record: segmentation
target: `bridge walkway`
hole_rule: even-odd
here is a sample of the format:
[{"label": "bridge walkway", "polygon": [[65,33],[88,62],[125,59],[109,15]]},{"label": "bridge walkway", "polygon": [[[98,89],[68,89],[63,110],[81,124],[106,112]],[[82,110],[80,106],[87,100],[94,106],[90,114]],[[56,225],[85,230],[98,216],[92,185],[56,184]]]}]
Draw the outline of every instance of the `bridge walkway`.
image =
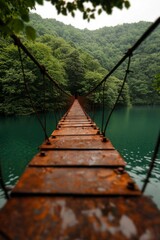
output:
[{"label": "bridge walkway", "polygon": [[125,170],[125,162],[122,157],[109,140],[104,139],[96,125],[83,110],[76,99],[71,107],[58,124],[57,129],[53,131],[48,141],[45,141],[40,147],[40,152],[31,161],[15,187],[11,194],[11,198],[0,212],[0,239],[31,239],[37,240],[42,239],[63,240],[72,239],[76,240],[97,239],[138,239],[142,240],[149,239],[160,239],[160,212],[152,201],[147,197],[143,196],[135,183]]}]

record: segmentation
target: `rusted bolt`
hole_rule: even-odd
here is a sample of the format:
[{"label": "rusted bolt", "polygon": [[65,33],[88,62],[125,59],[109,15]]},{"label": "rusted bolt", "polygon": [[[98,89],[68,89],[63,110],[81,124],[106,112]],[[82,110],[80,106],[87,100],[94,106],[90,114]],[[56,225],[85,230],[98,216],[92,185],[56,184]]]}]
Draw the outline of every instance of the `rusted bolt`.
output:
[{"label": "rusted bolt", "polygon": [[105,137],[103,137],[102,142],[107,142],[109,140]]},{"label": "rusted bolt", "polygon": [[135,188],[135,183],[132,181],[131,181],[127,183],[127,188],[131,190],[134,190]]},{"label": "rusted bolt", "polygon": [[7,191],[12,191],[14,187],[15,186],[10,185],[8,185],[6,186],[5,187]]},{"label": "rusted bolt", "polygon": [[42,152],[41,150],[40,155],[42,157],[46,156],[46,154],[43,150]]},{"label": "rusted bolt", "polygon": [[48,139],[46,142],[47,145],[51,145],[50,141]]},{"label": "rusted bolt", "polygon": [[123,174],[124,172],[124,168],[123,167],[119,167],[118,169],[118,173]]},{"label": "rusted bolt", "polygon": [[100,135],[100,130],[98,130],[97,133],[97,135]]}]

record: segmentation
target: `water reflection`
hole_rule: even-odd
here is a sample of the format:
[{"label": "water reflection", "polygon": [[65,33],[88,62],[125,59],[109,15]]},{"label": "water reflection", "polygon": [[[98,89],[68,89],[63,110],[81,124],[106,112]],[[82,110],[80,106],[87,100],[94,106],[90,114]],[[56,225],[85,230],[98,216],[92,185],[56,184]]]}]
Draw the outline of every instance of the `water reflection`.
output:
[{"label": "water reflection", "polygon": [[[107,135],[111,140],[114,145],[124,158],[127,163],[126,169],[135,180],[141,189],[142,187],[153,151],[159,130],[159,124],[160,114],[159,107],[151,107],[141,106],[143,107],[123,108],[119,108],[114,112],[107,130]],[[32,116],[2,117],[0,119],[0,144],[1,146],[0,159],[3,171],[3,176],[7,185],[14,185],[24,170],[26,166],[36,152],[38,147],[42,142],[44,138],[44,135],[37,121],[36,117],[32,115]],[[159,182],[160,178],[160,157],[159,155],[150,181],[147,187],[145,194],[152,196],[160,208],[160,186]],[[47,115],[47,131],[49,135],[57,124],[52,113]],[[95,116],[95,120],[98,126],[101,126],[101,111],[99,110]],[[2,206],[4,202],[4,196],[2,191],[0,189],[0,206]]]},{"label": "water reflection", "polygon": [[[127,163],[126,169],[129,173],[134,179],[141,189],[145,178],[153,152],[158,134],[159,130],[160,108],[155,106],[154,107],[146,106],[139,106],[141,107],[124,108],[120,108],[116,110],[113,114],[107,130],[107,135],[111,140],[114,145],[124,158]],[[160,188],[159,184],[160,176],[160,155],[159,153],[154,170],[153,168],[152,176],[145,192],[145,194],[151,195],[156,203],[160,207]],[[95,117],[96,122],[101,128],[101,118],[102,114],[100,110]]]}]

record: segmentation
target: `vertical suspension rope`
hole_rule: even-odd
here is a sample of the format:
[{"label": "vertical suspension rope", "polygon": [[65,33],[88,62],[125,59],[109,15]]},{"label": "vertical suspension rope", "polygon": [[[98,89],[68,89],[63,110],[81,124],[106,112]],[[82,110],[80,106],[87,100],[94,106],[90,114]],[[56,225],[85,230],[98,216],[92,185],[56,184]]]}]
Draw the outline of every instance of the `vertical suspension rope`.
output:
[{"label": "vertical suspension rope", "polygon": [[105,125],[103,133],[102,133],[104,137],[106,134],[106,130],[112,115],[116,107],[120,97],[126,81],[127,79],[128,73],[130,72],[129,67],[130,69],[131,57],[133,55],[130,55],[128,59],[127,69],[125,75],[122,85],[117,98],[115,103],[110,113],[106,122],[106,125]]},{"label": "vertical suspension rope", "polygon": [[103,134],[104,128],[103,130],[104,124],[104,120],[105,106],[105,101],[104,97],[105,93],[104,95],[105,89],[106,80],[103,84],[103,93],[102,106],[102,117],[101,130]]},{"label": "vertical suspension rope", "polygon": [[42,122],[37,112],[33,102],[32,98],[30,94],[30,90],[29,92],[27,81],[25,75],[24,67],[21,53],[21,50],[18,44],[18,49],[20,60],[22,72],[24,81],[25,89],[29,97],[31,105],[33,109],[40,124],[44,132],[45,138],[45,140],[46,138],[49,144],[49,139],[45,130],[45,127],[44,127]]},{"label": "vertical suspension rope", "polygon": [[[47,132],[46,121],[46,83],[45,79],[46,81],[45,76],[45,66],[43,71],[41,71],[42,73],[43,84],[44,92],[43,107],[44,121],[44,126],[45,134]],[[45,136],[45,140],[48,140],[46,138],[46,134]]]},{"label": "vertical suspension rope", "polygon": [[91,109],[92,115],[92,117],[91,117],[94,122],[95,116],[95,104],[93,100],[92,107],[92,111]]},{"label": "vertical suspension rope", "polygon": [[146,178],[144,182],[144,184],[141,191],[142,191],[143,194],[149,181],[149,179],[151,176],[152,171],[154,167],[157,156],[159,151],[160,145],[160,131],[159,133],[155,147],[154,151],[150,164],[148,172]]}]

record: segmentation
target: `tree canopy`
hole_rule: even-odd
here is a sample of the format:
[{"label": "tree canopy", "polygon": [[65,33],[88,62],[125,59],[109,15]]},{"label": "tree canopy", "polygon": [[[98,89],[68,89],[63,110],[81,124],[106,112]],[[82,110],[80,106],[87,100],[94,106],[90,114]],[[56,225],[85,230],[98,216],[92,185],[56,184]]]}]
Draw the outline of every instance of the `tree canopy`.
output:
[{"label": "tree canopy", "polygon": [[[24,31],[28,38],[35,39],[36,34],[34,28],[28,25],[30,19],[29,14],[30,10],[35,8],[36,4],[44,5],[44,0],[7,0],[0,0],[0,29],[3,35],[11,34],[14,33],[18,33]],[[57,10],[58,14],[66,15],[71,14],[74,18],[76,10],[81,11],[83,15],[83,19],[89,20],[95,18],[96,13],[101,14],[103,10],[106,14],[111,14],[114,7],[121,9],[125,7],[125,8],[129,8],[130,4],[128,0],[112,0],[108,1],[94,0],[76,0],[72,1],[60,0],[45,0],[51,3]]]}]

